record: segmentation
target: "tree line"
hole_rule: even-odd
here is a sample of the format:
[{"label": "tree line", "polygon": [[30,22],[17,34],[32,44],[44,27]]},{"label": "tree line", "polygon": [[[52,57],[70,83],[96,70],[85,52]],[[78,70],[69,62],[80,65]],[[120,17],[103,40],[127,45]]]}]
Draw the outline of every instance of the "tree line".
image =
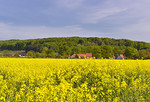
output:
[{"label": "tree line", "polygon": [[6,50],[10,50],[14,51],[25,50],[28,56],[37,57],[49,57],[53,58],[56,57],[56,54],[58,54],[57,57],[59,58],[62,56],[65,58],[73,54],[90,53],[92,53],[94,58],[109,58],[113,56],[119,56],[119,54],[124,54],[126,59],[138,59],[136,58],[145,59],[149,59],[150,57],[150,43],[135,41],[133,41],[125,39],[120,39],[106,38],[88,37],[89,38],[83,37],[62,37],[58,38],[54,37],[56,38],[48,38],[38,39],[20,40],[14,39],[12,40],[0,41],[0,49],[1,51]]}]

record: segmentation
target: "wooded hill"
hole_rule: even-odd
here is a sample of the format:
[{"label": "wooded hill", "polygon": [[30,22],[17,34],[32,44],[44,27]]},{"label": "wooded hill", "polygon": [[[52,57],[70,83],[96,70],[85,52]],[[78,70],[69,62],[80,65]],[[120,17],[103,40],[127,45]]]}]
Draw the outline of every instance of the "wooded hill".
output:
[{"label": "wooded hill", "polygon": [[141,58],[150,58],[150,43],[135,41],[133,41],[125,39],[120,39],[106,38],[88,37],[89,38],[83,37],[62,37],[58,38],[54,37],[56,38],[51,38],[35,39],[23,40],[19,40],[15,39],[11,40],[0,41],[0,49],[1,51],[5,50],[9,50],[16,51],[24,50],[28,53],[29,52],[33,54],[32,56],[37,57],[55,57],[55,54],[58,53],[58,56],[56,57],[60,57],[63,56],[67,58],[70,55],[75,54],[88,53],[92,53],[93,55],[93,57],[100,58],[109,58],[113,56],[117,56],[120,54],[124,54],[126,58],[132,59]]}]

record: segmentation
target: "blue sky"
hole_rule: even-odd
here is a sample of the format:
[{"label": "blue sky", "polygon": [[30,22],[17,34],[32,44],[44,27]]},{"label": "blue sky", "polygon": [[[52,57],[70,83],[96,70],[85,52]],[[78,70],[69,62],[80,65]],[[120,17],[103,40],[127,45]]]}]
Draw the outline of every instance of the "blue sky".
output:
[{"label": "blue sky", "polygon": [[0,0],[0,40],[17,39],[31,39],[36,38],[59,37],[68,37],[72,36],[91,37],[100,37],[121,38],[142,41],[150,42],[149,38],[150,38],[150,0]]}]

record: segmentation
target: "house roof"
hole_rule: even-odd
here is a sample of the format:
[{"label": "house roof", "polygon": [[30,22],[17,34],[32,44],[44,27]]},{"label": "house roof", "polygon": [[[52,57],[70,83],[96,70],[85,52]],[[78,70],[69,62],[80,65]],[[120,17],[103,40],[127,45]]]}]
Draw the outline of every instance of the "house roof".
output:
[{"label": "house roof", "polygon": [[116,58],[114,55],[113,58]]},{"label": "house roof", "polygon": [[92,53],[86,53],[87,58],[88,57],[92,57]]},{"label": "house roof", "polygon": [[68,57],[69,58],[75,58],[76,54],[74,54]]},{"label": "house roof", "polygon": [[77,56],[83,57],[87,55],[85,54],[77,54]]},{"label": "house roof", "polygon": [[77,56],[84,57],[84,56],[88,57],[92,57],[92,53],[88,53],[84,54],[77,54]]},{"label": "house roof", "polygon": [[124,55],[122,54],[119,55],[121,56],[119,57],[124,58]]},{"label": "house roof", "polygon": [[24,56],[27,54],[25,52],[21,52],[21,53],[18,54]]}]

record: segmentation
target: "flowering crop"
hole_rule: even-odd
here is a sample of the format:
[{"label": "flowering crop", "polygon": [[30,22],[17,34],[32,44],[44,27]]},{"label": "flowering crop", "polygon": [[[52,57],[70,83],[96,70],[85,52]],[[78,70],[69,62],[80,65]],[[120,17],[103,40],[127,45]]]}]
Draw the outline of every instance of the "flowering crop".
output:
[{"label": "flowering crop", "polygon": [[7,101],[5,102],[26,101],[24,102],[34,101],[47,102],[51,101],[58,102],[56,101],[81,102],[83,101],[90,102],[104,101],[109,102],[118,102],[125,101],[129,102],[144,101],[150,102],[150,60],[108,60],[86,59],[29,59],[1,58],[0,61],[0,102]]}]

